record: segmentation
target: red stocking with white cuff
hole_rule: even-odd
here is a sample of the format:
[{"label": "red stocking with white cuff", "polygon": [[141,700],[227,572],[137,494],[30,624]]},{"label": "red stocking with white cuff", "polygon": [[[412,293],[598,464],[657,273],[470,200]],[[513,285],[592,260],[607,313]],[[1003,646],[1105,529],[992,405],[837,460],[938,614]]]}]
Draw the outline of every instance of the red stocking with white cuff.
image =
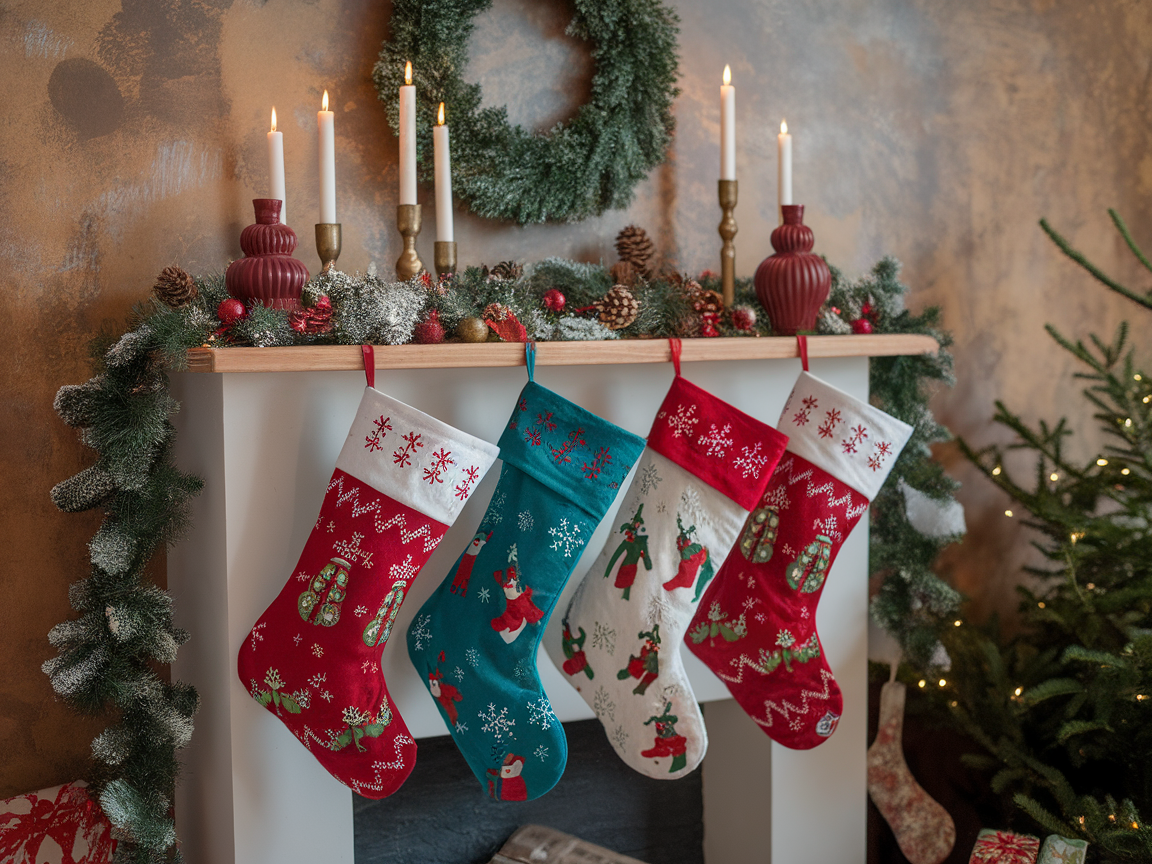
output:
[{"label": "red stocking with white cuff", "polygon": [[826,660],[816,628],[816,609],[829,571],[842,544],[878,492],[912,431],[908,425],[803,371],[797,381],[776,427],[791,438],[762,498],[748,518],[734,548],[699,605],[684,644],[726,683],[734,698],[773,740],[794,749],[809,749],[823,742],[834,732],[842,712],[842,696]]},{"label": "red stocking with white cuff", "polygon": [[[464,433],[372,388],[372,374],[339,457],[317,520],[293,574],[245,639],[238,657],[238,675],[254,699],[279,718],[335,778],[366,798],[384,798],[399,788],[414,766],[416,746],[390,696],[378,663],[406,591],[497,456],[498,448]],[[370,349],[366,349],[366,368],[371,368]]]}]

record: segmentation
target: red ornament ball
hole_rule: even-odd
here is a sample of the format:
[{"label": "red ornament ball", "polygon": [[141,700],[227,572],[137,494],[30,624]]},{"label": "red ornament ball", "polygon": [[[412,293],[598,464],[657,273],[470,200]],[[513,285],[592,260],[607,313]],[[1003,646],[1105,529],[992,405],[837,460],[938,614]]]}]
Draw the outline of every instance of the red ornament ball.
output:
[{"label": "red ornament ball", "polygon": [[566,305],[566,298],[564,294],[557,289],[553,288],[546,291],[543,297],[543,304],[545,308],[552,312],[561,313],[564,309]]},{"label": "red ornament ball", "polygon": [[247,311],[243,302],[234,298],[229,298],[220,303],[217,310],[217,316],[223,325],[229,326],[246,317]]},{"label": "red ornament ball", "polygon": [[417,323],[414,329],[413,340],[419,344],[438,344],[443,342],[445,337],[445,331],[439,320],[439,310],[432,310],[425,319]]},{"label": "red ornament ball", "polygon": [[873,333],[873,323],[866,318],[861,318],[852,321],[851,325],[853,333],[863,335]]},{"label": "red ornament ball", "polygon": [[755,328],[757,321],[757,316],[755,311],[752,307],[745,305],[736,306],[731,309],[731,321],[734,328],[741,331],[750,331]]}]

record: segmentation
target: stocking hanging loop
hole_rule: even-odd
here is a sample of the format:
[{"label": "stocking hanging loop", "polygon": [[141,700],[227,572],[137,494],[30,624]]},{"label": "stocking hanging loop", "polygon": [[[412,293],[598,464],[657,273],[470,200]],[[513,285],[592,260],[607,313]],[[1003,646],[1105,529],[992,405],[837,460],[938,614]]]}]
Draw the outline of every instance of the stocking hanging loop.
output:
[{"label": "stocking hanging loop", "polygon": [[682,344],[680,338],[670,338],[669,342],[671,357],[675,372],[676,377],[681,377],[681,370],[680,363]]},{"label": "stocking hanging loop", "polygon": [[369,344],[363,344],[361,347],[367,386],[374,389],[375,379],[375,373],[374,350],[373,346]]},{"label": "stocking hanging loop", "polygon": [[525,343],[525,362],[530,383],[534,381],[534,370],[536,355],[536,343],[531,340]]},{"label": "stocking hanging loop", "polygon": [[803,371],[808,373],[809,367],[807,336],[797,333],[796,337],[798,349],[798,353],[801,359]]}]

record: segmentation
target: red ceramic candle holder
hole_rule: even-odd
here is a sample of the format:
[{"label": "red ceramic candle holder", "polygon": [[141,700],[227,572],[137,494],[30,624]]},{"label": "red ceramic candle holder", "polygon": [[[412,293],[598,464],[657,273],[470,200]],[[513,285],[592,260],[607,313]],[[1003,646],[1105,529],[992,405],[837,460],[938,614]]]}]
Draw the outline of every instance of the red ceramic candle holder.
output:
[{"label": "red ceramic candle holder", "polygon": [[241,232],[240,243],[246,257],[233,261],[227,268],[225,279],[226,288],[230,295],[250,306],[258,302],[268,307],[291,310],[300,308],[301,289],[310,276],[304,263],[290,256],[298,244],[298,237],[291,228],[281,223],[279,218],[282,202],[278,199],[253,199],[256,223],[248,226]]},{"label": "red ceramic candle holder", "polygon": [[811,229],[803,224],[804,205],[781,205],[783,223],[771,233],[771,243],[776,253],[763,261],[757,269],[754,280],[757,295],[768,315],[775,333],[787,336],[803,331],[815,330],[818,313],[829,294],[831,281],[830,269],[822,258],[812,253],[814,235]]}]

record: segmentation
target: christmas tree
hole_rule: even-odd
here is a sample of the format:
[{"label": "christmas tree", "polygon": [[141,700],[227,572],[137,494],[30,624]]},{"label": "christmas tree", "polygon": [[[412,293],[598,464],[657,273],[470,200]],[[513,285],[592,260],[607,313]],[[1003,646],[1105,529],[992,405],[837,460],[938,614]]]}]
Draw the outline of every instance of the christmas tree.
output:
[{"label": "christmas tree", "polygon": [[[1152,832],[1143,820],[1152,817],[1152,434],[1152,380],[1137,367],[1128,324],[1122,324],[1112,340],[1072,341],[1048,325],[1047,332],[1083,364],[1084,395],[1109,444],[1083,465],[1069,458],[1066,443],[1073,433],[1067,419],[1033,426],[998,401],[995,421],[1011,429],[1018,439],[1006,449],[1027,451],[1035,456],[1034,475],[1028,480],[1015,478],[1004,464],[1005,450],[995,446],[977,452],[961,441],[964,454],[1014,500],[1013,508],[1038,535],[1034,545],[1042,553],[1044,565],[1031,569],[1031,587],[1020,587],[1020,631],[1006,639],[994,623],[978,628],[958,619],[940,621],[939,635],[951,659],[951,669],[937,686],[918,682],[940,710],[986,751],[970,761],[991,771],[991,789],[1011,803],[1013,827],[1088,840],[1093,858],[1109,863],[1152,860]],[[1102,284],[1139,305],[1141,315],[1152,308],[1152,292],[1143,296],[1107,277],[1044,221],[1040,225],[1061,249]],[[1141,265],[1152,270],[1121,218],[1110,210],[1118,230]],[[1135,332],[1148,334],[1147,318]]]}]

